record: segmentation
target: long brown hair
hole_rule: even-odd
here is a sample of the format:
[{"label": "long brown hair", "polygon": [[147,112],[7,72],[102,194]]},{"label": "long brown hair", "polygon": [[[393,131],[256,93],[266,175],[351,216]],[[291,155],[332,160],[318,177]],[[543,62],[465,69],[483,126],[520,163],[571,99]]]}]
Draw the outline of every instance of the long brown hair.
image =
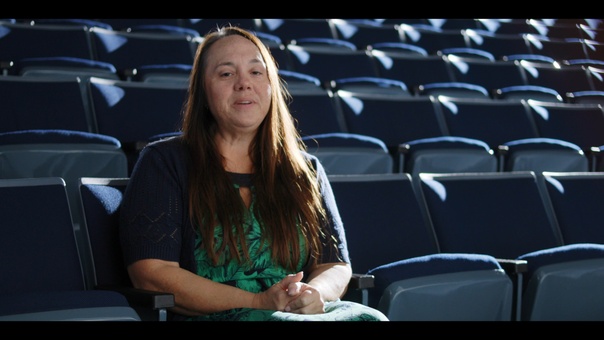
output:
[{"label": "long brown hair", "polygon": [[[227,253],[239,262],[250,261],[250,254],[246,244],[248,229],[245,224],[245,208],[226,171],[214,140],[217,129],[217,123],[208,107],[204,81],[204,72],[207,65],[207,55],[216,41],[230,35],[239,35],[251,41],[259,50],[266,64],[269,81],[272,89],[269,112],[261,125],[249,150],[255,170],[251,180],[257,194],[253,212],[261,223],[262,232],[261,237],[262,242],[268,242],[274,261],[292,271],[301,259],[300,247],[302,242],[313,264],[320,256],[322,234],[321,223],[325,216],[315,171],[312,165],[300,152],[305,149],[288,108],[287,104],[291,97],[279,75],[275,61],[263,42],[251,32],[234,26],[226,26],[207,33],[197,50],[189,83],[189,90],[183,117],[183,137],[191,155],[191,166],[189,170],[189,203],[190,217],[201,233],[202,243],[214,265],[224,260]],[[220,224],[222,240],[215,241],[215,232]]]}]

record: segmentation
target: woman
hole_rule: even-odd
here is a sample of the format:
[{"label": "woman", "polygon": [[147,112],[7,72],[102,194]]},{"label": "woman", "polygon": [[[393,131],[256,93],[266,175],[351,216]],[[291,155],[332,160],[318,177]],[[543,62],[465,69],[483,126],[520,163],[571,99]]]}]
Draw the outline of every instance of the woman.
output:
[{"label": "woman", "polygon": [[305,152],[287,107],[288,94],[279,77],[275,63],[266,47],[254,34],[236,27],[225,27],[206,35],[197,52],[190,79],[188,98],[185,104],[182,136],[151,143],[141,153],[131,176],[122,206],[120,236],[128,271],[135,287],[174,293],[176,306],[171,310],[175,320],[387,320],[383,313],[359,304],[341,300],[351,276],[351,271],[343,228],[325,172],[318,160]]}]

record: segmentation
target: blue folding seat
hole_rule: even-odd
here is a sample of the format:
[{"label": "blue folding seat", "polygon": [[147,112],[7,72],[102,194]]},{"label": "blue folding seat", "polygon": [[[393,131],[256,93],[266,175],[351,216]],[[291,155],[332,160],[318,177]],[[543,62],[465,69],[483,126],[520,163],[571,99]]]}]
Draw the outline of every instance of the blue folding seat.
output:
[{"label": "blue folding seat", "polygon": [[441,55],[426,55],[427,52],[423,49],[410,49],[410,45],[406,43],[379,43],[372,46],[370,52],[375,62],[379,76],[385,78],[402,81],[407,85],[412,92],[415,92],[418,86],[425,83],[448,82],[455,81],[449,64],[445,57]]},{"label": "blue folding seat", "polygon": [[486,19],[479,19],[480,24],[479,28],[487,30],[490,32],[501,34],[513,34],[518,35],[531,33],[535,34],[539,32],[535,26],[531,25],[528,19],[516,18],[512,19],[492,18]]},{"label": "blue folding seat", "polygon": [[96,132],[96,123],[90,111],[89,102],[83,88],[81,80],[77,77],[38,77],[4,76],[0,78],[0,93],[3,113],[0,117],[0,132],[34,129],[59,129],[92,132]]},{"label": "blue folding seat", "polygon": [[143,320],[148,321],[168,321],[168,308],[174,306],[174,295],[170,293],[137,290],[133,288],[122,258],[122,253],[119,238],[119,215],[123,194],[129,181],[128,177],[100,177],[81,177],[78,182],[78,189],[80,196],[80,203],[84,215],[83,226],[86,230],[90,243],[90,254],[91,260],[90,265],[93,269],[92,289],[116,290],[117,291],[128,292],[127,298],[137,300],[132,305]]},{"label": "blue folding seat", "polygon": [[535,34],[526,34],[525,39],[529,42],[529,46],[532,54],[538,54],[548,56],[559,62],[566,60],[589,58],[582,38],[555,38],[543,35]]},{"label": "blue folding seat", "polygon": [[518,60],[521,68],[525,75],[526,85],[534,85],[548,87],[552,88],[562,95],[564,95],[569,92],[588,90],[593,90],[593,86],[591,81],[591,77],[585,68],[579,65],[567,65],[556,62],[547,62],[547,59],[538,60],[530,59],[541,55],[530,54],[528,55],[515,55],[509,56],[509,60]]},{"label": "blue folding seat", "polygon": [[259,19],[247,18],[206,18],[202,19],[196,18],[191,18],[187,19],[181,19],[181,26],[199,31],[200,35],[204,36],[211,31],[216,29],[222,27],[229,25],[236,26],[253,31],[258,31],[260,28]]},{"label": "blue folding seat", "polygon": [[41,76],[64,77],[73,78],[78,77],[83,80],[92,76],[111,79],[119,79],[119,76],[114,65],[105,62],[94,60],[69,57],[38,57],[36,58],[25,58],[21,59],[14,64],[14,74],[22,76]]},{"label": "blue folding seat", "polygon": [[304,18],[268,18],[266,19],[260,19],[257,22],[257,30],[263,32],[278,36],[286,45],[292,42],[292,40],[297,40],[301,38],[317,38],[334,39],[338,38],[335,28],[329,19],[321,18],[306,19]]},{"label": "blue folding seat", "polygon": [[528,138],[506,142],[499,146],[497,150],[500,171],[533,171],[537,173],[545,171],[589,171],[589,159],[581,148],[575,144],[562,140],[550,138]]},{"label": "blue folding seat", "polygon": [[555,90],[549,87],[533,85],[514,85],[495,89],[493,95],[495,99],[508,100],[516,100],[518,101],[531,99],[541,101],[564,102],[563,96]]},{"label": "blue folding seat", "polygon": [[161,133],[180,131],[181,115],[188,88],[187,83],[175,82],[142,82],[118,80],[112,80],[93,77],[87,82],[92,109],[99,133],[113,137],[119,140],[128,157],[129,169],[133,166],[138,156],[138,152],[147,144],[149,137]]},{"label": "blue folding seat", "polygon": [[604,91],[576,91],[574,92],[570,92],[566,94],[567,101],[571,103],[592,104],[599,104],[604,106]]},{"label": "blue folding seat", "polygon": [[601,204],[604,193],[604,172],[581,171],[577,172],[554,172],[546,171],[542,173],[543,181],[553,208],[565,244],[595,243],[604,244],[604,230],[601,219]]},{"label": "blue folding seat", "polygon": [[335,132],[322,134],[305,136],[302,139],[306,145],[308,152],[318,157],[322,164],[328,174],[359,174],[382,173],[393,173],[393,159],[384,143],[380,140],[374,137],[349,133]]},{"label": "blue folding seat", "polygon": [[494,152],[485,142],[470,138],[454,136],[439,136],[441,137],[426,138],[408,141],[400,144],[398,150],[400,155],[398,167],[399,171],[411,174],[415,178],[422,172],[434,173],[459,172],[493,172],[498,171],[498,161],[494,154]]},{"label": "blue folding seat", "polygon": [[515,319],[538,321],[604,320],[604,293],[597,289],[604,283],[604,244],[589,243],[565,244],[554,214],[540,186],[538,176],[533,172],[518,171],[512,172],[437,174],[420,173],[420,187],[442,252],[464,252],[487,254],[499,259],[522,260],[526,261],[528,271],[516,276],[516,298]]},{"label": "blue folding seat", "polygon": [[0,246],[3,250],[0,263],[1,270],[6,274],[0,282],[0,321],[136,321],[141,319],[122,294],[109,290],[87,290],[78,245],[75,239],[69,203],[64,181],[57,177],[0,179],[0,216],[3,236],[0,240]]},{"label": "blue folding seat", "polygon": [[491,149],[496,150],[499,145],[512,140],[539,137],[534,122],[523,102],[517,101],[507,101],[491,99],[465,98],[458,98],[443,96],[438,97],[439,108],[444,118],[448,135],[464,137],[485,141]]},{"label": "blue folding seat", "polygon": [[402,43],[403,42],[419,46],[425,49],[429,54],[434,55],[439,51],[446,48],[461,47],[469,47],[462,29],[444,29],[436,27],[430,24],[401,24],[398,26],[400,33]]},{"label": "blue folding seat", "polygon": [[[74,230],[83,259],[86,260],[88,243],[85,231],[81,226],[83,218],[81,208],[79,204],[78,181],[80,177],[89,176],[93,177],[118,176],[128,176],[128,170],[127,158],[118,140],[112,137],[88,132],[65,130],[22,130],[0,133],[0,178],[21,178],[60,177],[64,180],[70,204]],[[87,283],[89,283],[90,273],[86,272]]]},{"label": "blue folding seat", "polygon": [[319,79],[311,75],[303,73],[285,70],[279,70],[280,76],[285,82],[289,92],[292,96],[291,100],[288,104],[290,112],[294,118],[298,130],[303,137],[309,135],[338,132],[345,132],[344,122],[334,100],[332,91],[323,87]]},{"label": "blue folding seat", "polygon": [[113,64],[117,69],[122,79],[127,79],[136,73],[136,69],[144,65],[171,64],[185,64],[192,65],[195,52],[200,40],[188,35],[174,34],[167,34],[159,32],[134,32],[110,30],[94,27],[89,30],[93,51],[93,59]]},{"label": "blue folding seat", "polygon": [[539,137],[552,138],[566,141],[577,145],[587,154],[592,146],[604,145],[604,112],[601,106],[597,104],[559,103],[528,100],[527,106],[539,132]]},{"label": "blue folding seat", "polygon": [[335,79],[349,77],[373,77],[378,76],[377,69],[372,57],[367,51],[357,49],[354,44],[344,40],[339,39],[319,38],[307,37],[309,38],[299,38],[287,45],[291,63],[291,70],[302,73],[308,74],[318,78],[323,85]]},{"label": "blue folding seat", "polygon": [[126,31],[136,26],[145,25],[156,25],[183,26],[183,19],[169,18],[161,18],[157,17],[153,18],[135,17],[125,17],[121,18],[116,17],[112,18],[105,18],[93,20],[96,22],[100,22],[110,26],[109,29],[120,31]]},{"label": "blue folding seat", "polygon": [[377,43],[386,42],[401,42],[400,33],[395,24],[383,24],[370,19],[331,19],[331,21],[336,28],[337,38],[352,42],[359,49],[365,49],[372,46]]},{"label": "blue folding seat", "polygon": [[390,95],[404,97],[409,97],[414,95],[403,81],[378,77],[350,77],[348,78],[341,78],[332,80],[329,85],[329,88],[334,92],[341,90],[350,93],[365,93],[373,95]]},{"label": "blue folding seat", "polygon": [[21,23],[0,22],[0,62],[11,62],[15,63],[24,58],[53,57],[70,57],[84,59],[94,59],[92,49],[91,43],[87,27],[75,25],[33,25]]},{"label": "blue folding seat", "polygon": [[[478,321],[512,320],[512,281],[493,257],[476,253],[441,253],[422,202],[416,194],[410,174],[387,174],[328,175],[346,232],[353,271],[359,273],[368,273],[374,276],[376,286],[369,289],[366,300],[368,305],[380,309],[392,321]],[[349,293],[344,298],[351,298]]]},{"label": "blue folding seat", "polygon": [[465,29],[463,33],[467,40],[467,47],[482,49],[490,53],[498,60],[502,60],[506,55],[521,54],[525,54],[532,53],[528,43],[522,34],[500,33],[495,32],[484,29]]},{"label": "blue folding seat", "polygon": [[344,90],[337,90],[334,96],[336,103],[340,109],[345,120],[346,132],[372,136],[382,140],[386,145],[392,155],[396,155],[398,146],[402,142],[416,139],[440,136],[446,135],[446,127],[438,109],[438,104],[432,96],[422,96],[424,97],[361,92],[351,92]]},{"label": "blue folding seat", "polygon": [[107,29],[113,29],[113,27],[109,24],[104,21],[94,20],[96,19],[72,18],[35,18],[30,20],[30,25],[53,25],[74,26],[78,26],[86,28],[95,27],[99,27]]},{"label": "blue folding seat", "polygon": [[[525,85],[526,81],[518,62],[496,59],[489,52],[475,48],[468,48],[464,49],[448,49],[441,51],[448,61],[454,81],[479,85],[488,90],[491,97],[496,89],[509,86]],[[472,55],[467,51],[473,51]]]},{"label": "blue folding seat", "polygon": [[462,82],[440,82],[436,83],[427,83],[419,85],[417,89],[417,95],[422,96],[437,96],[441,95],[451,97],[491,99],[491,95],[487,89],[480,85]]}]

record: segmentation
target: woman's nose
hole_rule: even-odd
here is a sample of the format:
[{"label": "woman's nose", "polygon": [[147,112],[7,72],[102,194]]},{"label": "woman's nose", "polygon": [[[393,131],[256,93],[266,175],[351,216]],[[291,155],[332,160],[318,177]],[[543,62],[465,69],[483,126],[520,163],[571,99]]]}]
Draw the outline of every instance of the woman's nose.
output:
[{"label": "woman's nose", "polygon": [[236,84],[236,88],[239,90],[242,90],[250,88],[250,80],[248,75],[243,75],[238,77],[238,80]]}]

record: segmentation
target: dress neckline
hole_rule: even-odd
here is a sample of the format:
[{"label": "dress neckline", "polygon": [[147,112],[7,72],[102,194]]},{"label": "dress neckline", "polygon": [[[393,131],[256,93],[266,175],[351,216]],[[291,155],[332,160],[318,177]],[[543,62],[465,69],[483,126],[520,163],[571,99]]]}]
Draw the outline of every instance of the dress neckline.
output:
[{"label": "dress neckline", "polygon": [[252,181],[252,174],[248,173],[241,173],[227,172],[229,176],[235,185],[242,187],[251,187]]}]

